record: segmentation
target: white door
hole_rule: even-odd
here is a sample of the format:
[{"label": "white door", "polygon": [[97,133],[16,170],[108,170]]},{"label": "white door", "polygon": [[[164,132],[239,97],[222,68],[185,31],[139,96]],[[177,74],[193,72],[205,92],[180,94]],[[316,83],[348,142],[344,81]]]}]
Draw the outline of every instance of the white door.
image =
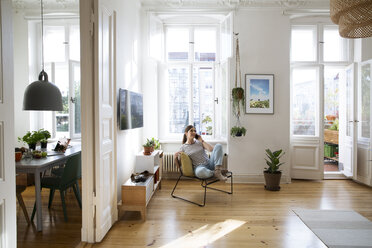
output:
[{"label": "white door", "polygon": [[16,232],[16,203],[15,180],[14,140],[14,102],[13,73],[12,20],[12,4],[10,0],[1,0],[0,3],[1,16],[0,37],[0,92],[0,248],[11,248],[16,247],[17,243]]},{"label": "white door", "polygon": [[291,70],[291,98],[290,102],[291,108],[291,126],[290,153],[291,161],[291,178],[300,179],[308,179],[319,180],[324,178],[323,168],[323,119],[319,117],[323,115],[323,78],[321,78],[323,67],[319,66],[304,66],[302,67],[293,67]]},{"label": "white door", "polygon": [[352,64],[345,69],[341,76],[340,85],[340,103],[339,142],[339,167],[343,168],[342,172],[348,177],[354,177],[356,169],[357,151],[357,130],[358,122],[356,113],[356,86],[355,81],[357,70],[357,64]]},{"label": "white door", "polygon": [[95,154],[96,158],[95,169],[96,195],[96,220],[95,241],[100,242],[118,218],[117,207],[116,178],[116,154],[115,150],[116,130],[116,114],[114,114],[116,110],[116,104],[115,65],[114,57],[115,51],[115,12],[110,8],[110,0],[94,0],[95,11],[95,24],[94,36],[95,44],[95,62],[94,66],[95,70],[94,80],[95,94],[94,98],[95,120]]}]

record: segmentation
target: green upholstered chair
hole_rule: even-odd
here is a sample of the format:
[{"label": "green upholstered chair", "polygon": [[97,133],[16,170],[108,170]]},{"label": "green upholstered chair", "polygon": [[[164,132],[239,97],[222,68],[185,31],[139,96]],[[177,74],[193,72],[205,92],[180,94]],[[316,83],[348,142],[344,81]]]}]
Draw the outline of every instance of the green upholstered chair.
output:
[{"label": "green upholstered chair", "polygon": [[[78,181],[81,177],[81,153],[73,156],[68,159],[60,177],[52,176],[46,176],[41,179],[41,188],[49,188],[50,190],[49,200],[48,204],[48,208],[51,207],[54,196],[55,190],[59,190],[61,198],[64,216],[65,221],[68,221],[65,203],[65,193],[68,188],[72,187],[74,192],[80,208],[82,208],[80,191]],[[33,214],[32,212],[31,220],[33,220],[36,211],[36,207],[34,204]]]},{"label": "green upholstered chair", "polygon": [[[178,162],[179,169],[180,173],[180,175],[171,193],[172,198],[177,198],[190,203],[203,207],[205,206],[207,188],[229,194],[233,194],[233,176],[232,172],[228,171],[226,171],[225,176],[229,179],[230,177],[230,191],[226,191],[208,186],[210,185],[219,181],[221,181],[220,180],[213,176],[213,177],[203,179],[195,176],[191,160],[186,154],[182,152],[180,158],[181,158]],[[182,197],[175,195],[174,193],[179,182],[182,177],[190,178],[199,180],[201,183],[201,185],[204,189],[204,199],[202,203],[198,203]]]}]

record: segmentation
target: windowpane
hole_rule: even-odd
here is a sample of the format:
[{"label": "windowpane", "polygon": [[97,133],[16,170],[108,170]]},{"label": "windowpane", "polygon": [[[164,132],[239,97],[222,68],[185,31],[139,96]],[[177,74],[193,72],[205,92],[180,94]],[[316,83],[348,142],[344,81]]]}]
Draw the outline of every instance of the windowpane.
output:
[{"label": "windowpane", "polygon": [[337,123],[335,123],[339,121],[339,82],[340,74],[342,71],[341,69],[325,67],[324,74],[324,117],[325,115],[324,124],[324,128],[327,129],[331,128],[335,128]]},{"label": "windowpane", "polygon": [[293,26],[291,34],[291,61],[316,61],[317,48],[316,35],[316,26]]},{"label": "windowpane", "polygon": [[168,69],[169,91],[169,133],[183,133],[184,129],[189,123],[189,69],[186,67],[174,67]]},{"label": "windowpane", "polygon": [[166,43],[167,59],[170,61],[187,61],[188,59],[189,47],[189,30],[186,28],[168,28],[166,36]]},{"label": "windowpane", "polygon": [[339,33],[338,28],[337,26],[325,26],[324,29],[324,45],[323,47],[324,61],[347,61],[348,59],[348,53],[347,55],[348,47],[348,40],[341,37],[340,37]]},{"label": "windowpane", "polygon": [[44,29],[44,54],[45,62],[64,62],[66,58],[65,57],[65,30],[64,26],[45,26]]},{"label": "windowpane", "polygon": [[62,97],[63,111],[56,112],[56,127],[57,137],[62,137],[64,136],[69,137],[69,87],[68,66],[65,64],[59,64],[61,65],[56,64],[55,69],[55,83],[60,90],[62,95]]},{"label": "windowpane", "polygon": [[214,105],[213,77],[214,72],[213,68],[209,67],[193,67],[193,111],[194,125],[196,129],[203,135],[213,135],[213,123],[214,115],[213,116]]},{"label": "windowpane", "polygon": [[350,69],[346,71],[346,128],[346,136],[351,136],[353,133],[353,119],[354,121],[353,114],[353,104],[354,98],[352,94],[353,94],[353,91],[352,86],[353,88],[352,79],[353,75],[352,74],[352,70]]},{"label": "windowpane", "polygon": [[81,103],[80,84],[80,65],[78,64],[73,66],[73,81],[74,105],[74,133],[76,134],[80,134],[81,132]]},{"label": "windowpane", "polygon": [[316,120],[318,115],[317,104],[318,100],[317,87],[317,73],[316,69],[293,69],[292,75],[293,85],[293,97],[292,112],[293,114],[292,119],[293,135],[305,135],[316,136]]},{"label": "windowpane", "polygon": [[362,124],[361,136],[366,138],[370,138],[370,93],[371,75],[370,64],[366,64],[361,67],[361,98],[361,126]]},{"label": "windowpane", "polygon": [[69,47],[70,59],[73,60],[80,61],[80,32],[78,24],[70,27],[69,42]]},{"label": "windowpane", "polygon": [[214,29],[209,29],[206,28],[202,29],[195,29],[194,34],[194,43],[195,61],[215,61],[216,59],[216,30]]}]

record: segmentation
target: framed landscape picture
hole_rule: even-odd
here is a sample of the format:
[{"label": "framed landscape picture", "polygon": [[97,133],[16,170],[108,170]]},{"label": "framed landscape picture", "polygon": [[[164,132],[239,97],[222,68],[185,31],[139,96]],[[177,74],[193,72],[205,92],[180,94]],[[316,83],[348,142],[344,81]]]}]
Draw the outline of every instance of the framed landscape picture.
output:
[{"label": "framed landscape picture", "polygon": [[273,87],[274,79],[274,74],[245,74],[246,90],[246,114],[274,114],[274,91]]}]

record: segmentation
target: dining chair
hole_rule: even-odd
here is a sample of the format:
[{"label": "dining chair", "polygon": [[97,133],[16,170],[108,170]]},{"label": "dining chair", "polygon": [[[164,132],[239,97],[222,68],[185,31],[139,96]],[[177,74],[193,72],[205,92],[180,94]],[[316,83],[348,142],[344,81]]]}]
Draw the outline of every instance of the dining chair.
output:
[{"label": "dining chair", "polygon": [[[48,206],[49,209],[51,207],[54,196],[55,190],[59,190],[61,198],[64,216],[65,221],[68,221],[66,208],[65,201],[65,193],[68,188],[72,187],[80,208],[82,208],[80,191],[78,181],[81,177],[81,154],[78,154],[69,158],[67,161],[62,173],[61,177],[55,176],[44,176],[41,180],[41,188],[49,188],[50,190]],[[33,214],[32,212],[31,220],[33,220],[36,211],[36,207],[34,204]]]},{"label": "dining chair", "polygon": [[16,196],[19,204],[24,214],[26,220],[28,224],[31,224],[30,218],[29,218],[27,210],[25,204],[23,200],[22,193],[25,191],[26,187],[27,186],[21,185],[16,185]]}]

